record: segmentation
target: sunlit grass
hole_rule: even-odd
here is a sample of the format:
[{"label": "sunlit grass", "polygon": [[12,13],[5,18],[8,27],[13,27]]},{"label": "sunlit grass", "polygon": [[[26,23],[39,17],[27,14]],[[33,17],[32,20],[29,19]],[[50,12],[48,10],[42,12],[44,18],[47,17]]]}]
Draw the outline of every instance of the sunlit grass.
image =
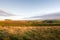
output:
[{"label": "sunlit grass", "polygon": [[2,39],[5,40],[48,40],[46,39],[51,40],[59,40],[60,38],[60,26],[37,26],[31,27],[33,26],[25,27],[27,26],[23,27],[20,26],[16,27],[11,27],[13,26],[8,27],[4,26],[5,27],[0,26],[0,40]]}]

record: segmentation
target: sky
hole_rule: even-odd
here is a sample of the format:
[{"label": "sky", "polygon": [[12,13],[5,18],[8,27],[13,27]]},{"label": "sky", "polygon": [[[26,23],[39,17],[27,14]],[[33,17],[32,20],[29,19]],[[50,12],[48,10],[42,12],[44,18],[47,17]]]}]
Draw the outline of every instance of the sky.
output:
[{"label": "sky", "polygon": [[[13,14],[17,16],[13,17],[15,20],[16,19],[24,18],[36,16],[40,16],[48,14],[51,14],[56,12],[60,12],[60,0],[0,0],[0,9],[4,10],[5,11]],[[10,17],[7,18],[13,18],[11,17]],[[1,18],[2,18],[2,17],[1,16]]]}]

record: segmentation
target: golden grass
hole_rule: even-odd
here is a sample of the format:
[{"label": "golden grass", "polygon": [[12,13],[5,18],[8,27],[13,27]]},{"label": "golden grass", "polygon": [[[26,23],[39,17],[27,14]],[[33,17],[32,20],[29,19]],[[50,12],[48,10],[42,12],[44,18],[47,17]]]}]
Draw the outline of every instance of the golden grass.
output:
[{"label": "golden grass", "polygon": [[[31,38],[31,40],[35,40],[35,37],[36,37],[36,40],[40,40],[41,39],[41,40],[44,40],[43,38],[45,38],[46,40],[52,36],[52,38],[56,39],[57,40],[56,37],[55,38],[53,36],[56,36],[54,35],[56,33],[57,36],[59,36],[60,34],[57,34],[57,33],[60,33],[59,31],[60,31],[60,26],[29,26],[27,27],[27,26],[21,27],[21,26],[15,26],[13,27],[13,26],[10,26],[8,27],[8,26],[4,26],[4,27],[0,26],[0,30],[4,30],[7,31],[9,33],[9,35],[12,35],[13,34],[14,35],[15,34],[16,37],[16,33],[18,35],[17,37],[17,39],[19,39],[19,37],[18,37],[19,35],[24,36],[22,37],[22,40],[25,39],[23,37],[25,37],[26,36],[27,37],[27,40],[29,39],[29,37]],[[4,40],[9,40],[10,38],[8,38],[6,39],[5,37]],[[33,38],[32,38],[32,35],[35,35],[35,37],[33,36]],[[28,33],[26,34],[26,33]],[[41,36],[40,35],[41,34]],[[41,37],[43,37],[41,38]],[[51,32],[52,32],[52,33]],[[8,34],[7,34],[8,35]],[[31,34],[31,35],[30,35]],[[30,36],[29,36],[30,35]],[[53,36],[52,35],[53,35]],[[14,37],[14,36],[13,36]],[[60,38],[59,38],[60,39]],[[49,40],[50,40],[50,39]],[[52,40],[52,39],[51,39]]]},{"label": "golden grass", "polygon": [[30,30],[38,28],[38,29],[42,30],[46,30],[50,28],[51,28],[54,29],[52,28],[59,29],[60,29],[60,26],[31,26],[25,27],[27,26],[23,27],[17,26],[18,27],[14,26],[15,27],[11,26],[7,27],[9,26],[6,27],[5,25],[4,27],[0,26],[0,30],[5,30],[9,32],[10,33],[16,33],[16,31],[20,31],[18,32],[23,33]]}]

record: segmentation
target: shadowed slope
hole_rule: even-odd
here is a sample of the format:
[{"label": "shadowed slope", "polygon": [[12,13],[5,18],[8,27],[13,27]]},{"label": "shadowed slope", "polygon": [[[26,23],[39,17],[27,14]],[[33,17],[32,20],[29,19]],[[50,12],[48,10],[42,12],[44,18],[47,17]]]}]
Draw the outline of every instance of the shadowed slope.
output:
[{"label": "shadowed slope", "polygon": [[40,19],[49,20],[59,20],[60,18],[60,13],[52,13],[54,14],[50,14],[41,16],[35,16],[30,18]]},{"label": "shadowed slope", "polygon": [[14,16],[14,14],[9,13],[2,10],[0,10],[0,16]]}]

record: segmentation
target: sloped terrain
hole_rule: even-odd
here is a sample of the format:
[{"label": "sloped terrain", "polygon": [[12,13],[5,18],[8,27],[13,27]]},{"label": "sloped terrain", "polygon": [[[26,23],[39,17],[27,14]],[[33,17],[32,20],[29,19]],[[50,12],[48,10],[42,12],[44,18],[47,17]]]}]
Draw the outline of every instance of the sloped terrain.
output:
[{"label": "sloped terrain", "polygon": [[9,13],[2,10],[0,10],[0,16],[14,16],[14,14]]},{"label": "sloped terrain", "polygon": [[35,19],[38,19],[49,20],[60,20],[60,13],[51,13],[53,14],[49,14],[41,16],[36,16],[30,18],[37,20]]}]

